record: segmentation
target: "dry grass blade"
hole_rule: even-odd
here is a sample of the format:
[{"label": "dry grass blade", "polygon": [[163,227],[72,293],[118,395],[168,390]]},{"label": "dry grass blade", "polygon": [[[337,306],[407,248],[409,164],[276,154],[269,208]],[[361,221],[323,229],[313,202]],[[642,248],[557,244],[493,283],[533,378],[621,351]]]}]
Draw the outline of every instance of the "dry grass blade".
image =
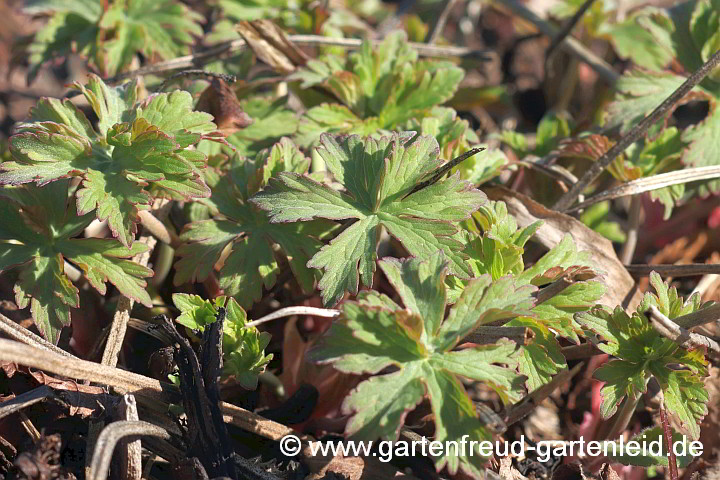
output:
[{"label": "dry grass blade", "polygon": [[568,209],[568,212],[579,210],[600,202],[638,194],[663,188],[674,185],[720,178],[720,166],[709,166],[705,167],[690,168],[656,175],[631,181],[593,196],[582,202]]},{"label": "dry grass blade", "polygon": [[553,207],[555,210],[564,211],[571,207],[580,194],[621,154],[632,144],[641,138],[651,126],[655,124],[662,118],[683,98],[711,72],[720,64],[720,49],[708,61],[699,68],[681,85],[668,97],[663,101],[649,114],[638,123],[616,143],[599,158],[591,166],[575,185],[559,199]]},{"label": "dry grass blade", "polygon": [[108,476],[109,469],[115,447],[120,440],[126,437],[135,436],[149,436],[158,437],[166,440],[170,438],[170,434],[164,429],[153,424],[141,421],[118,421],[110,424],[103,429],[97,440],[88,476],[88,480],[105,480]]},{"label": "dry grass blade", "polygon": [[720,352],[720,345],[713,340],[703,335],[691,332],[677,324],[666,316],[655,306],[651,304],[650,309],[651,314],[650,319],[651,323],[657,332],[676,343],[682,347],[687,349],[706,348],[715,353],[716,357]]},{"label": "dry grass blade", "polygon": [[654,271],[664,277],[678,277],[697,276],[709,274],[720,274],[720,264],[695,264],[675,265],[653,264],[632,264],[624,266],[628,272],[635,276],[647,276]]},{"label": "dry grass blade", "polygon": [[241,21],[236,24],[235,28],[246,41],[255,54],[257,58],[270,66],[277,72],[283,74],[289,74],[296,70],[297,66],[306,65],[308,56],[294,45],[283,31],[270,21],[261,19],[253,21]]},{"label": "dry grass blade", "polygon": [[40,402],[54,395],[53,391],[47,386],[44,385],[19,395],[0,404],[0,419],[19,411],[25,408]]},{"label": "dry grass blade", "polygon": [[250,327],[256,326],[276,319],[298,315],[315,316],[325,318],[335,318],[341,314],[340,310],[303,306],[297,306],[282,308],[272,313],[247,323],[245,326]]},{"label": "dry grass blade", "polygon": [[42,350],[54,353],[66,357],[75,358],[72,354],[63,350],[27,329],[19,325],[15,322],[4,315],[0,314],[0,331],[4,333],[11,338],[15,340]]},{"label": "dry grass blade", "polygon": [[[212,61],[217,58],[239,52],[248,47],[247,42],[243,39],[239,39],[221,44],[198,53],[175,58],[171,60],[160,62],[116,75],[106,80],[108,84],[118,83],[125,79],[151,74],[157,74],[170,71],[192,68],[196,68]],[[456,46],[439,46],[420,43],[410,42],[409,46],[417,51],[418,55],[428,57],[470,57],[477,60],[490,61],[494,56],[494,52],[487,50]],[[288,40],[296,45],[305,46],[337,46],[346,48],[350,50],[359,50],[362,46],[362,40],[350,38],[334,38],[315,35],[287,35]],[[370,40],[377,45],[382,40]]]}]

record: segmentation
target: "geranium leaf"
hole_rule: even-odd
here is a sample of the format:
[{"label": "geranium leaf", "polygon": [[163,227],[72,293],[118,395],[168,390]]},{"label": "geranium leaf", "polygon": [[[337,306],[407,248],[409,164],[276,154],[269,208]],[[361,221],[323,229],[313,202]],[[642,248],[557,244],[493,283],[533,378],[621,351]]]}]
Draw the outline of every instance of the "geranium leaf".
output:
[{"label": "geranium leaf", "polygon": [[[268,214],[247,201],[250,196],[276,178],[282,172],[306,172],[309,162],[289,139],[283,139],[270,149],[260,152],[253,161],[236,156],[231,161],[230,169],[213,187],[213,193],[207,203],[214,211],[212,219],[194,222],[187,225],[180,238],[184,243],[177,252],[181,259],[176,265],[175,284],[181,284],[190,281],[204,281],[227,249],[223,265],[217,274],[220,285],[228,295],[235,297],[242,306],[249,307],[261,298],[263,285],[269,289],[274,285],[280,267],[273,251],[273,245],[278,245],[283,251],[301,287],[308,292],[314,287],[315,273],[307,266],[309,259],[318,252],[322,246],[320,239],[327,235],[334,227],[332,223],[322,220],[299,223],[271,223]],[[311,181],[305,177],[297,176],[302,181]]]},{"label": "geranium leaf", "polygon": [[470,269],[462,252],[462,243],[453,237],[459,229],[451,222],[466,218],[485,201],[485,195],[454,176],[411,194],[415,186],[427,178],[440,166],[437,142],[431,137],[420,136],[411,140],[413,134],[405,133],[377,139],[348,136],[335,138],[323,135],[318,151],[337,181],[343,184],[347,193],[338,192],[305,176],[283,173],[264,190],[254,196],[251,202],[268,211],[273,223],[321,218],[334,220],[349,219],[357,220],[311,259],[309,265],[326,271],[320,283],[326,305],[337,303],[346,291],[357,293],[359,279],[366,287],[371,285],[376,253],[377,229],[382,225],[414,255],[426,258],[441,249],[450,261],[450,272],[465,278],[470,277]]},{"label": "geranium leaf", "polygon": [[117,88],[107,87],[97,76],[91,76],[87,86],[75,86],[85,95],[98,117],[98,131],[94,131],[82,113],[66,104],[43,101],[32,111],[31,121],[23,124],[19,133],[10,138],[13,160],[1,163],[0,184],[21,184],[33,181],[44,184],[69,176],[82,178],[82,186],[77,192],[77,209],[81,215],[94,210],[100,220],[107,220],[112,232],[124,245],[129,246],[134,239],[139,210],[148,208],[153,197],[160,196],[183,199],[207,197],[210,192],[200,173],[206,161],[203,154],[187,149],[205,138],[214,138],[215,126],[208,114],[193,111],[191,96],[186,92],[157,94],[136,105],[135,84]]},{"label": "geranium leaf", "polygon": [[149,307],[152,303],[147,292],[144,278],[152,275],[152,271],[129,259],[146,250],[148,246],[138,243],[129,249],[112,239],[83,239],[73,238],[92,221],[93,215],[77,216],[72,198],[68,196],[69,180],[60,180],[41,188],[33,185],[0,189],[0,195],[4,197],[0,207],[6,226],[0,229],[0,271],[16,266],[20,271],[15,288],[16,302],[21,309],[30,306],[33,318],[39,330],[49,341],[57,343],[62,327],[70,324],[70,308],[79,308],[78,290],[64,272],[64,261],[68,261],[81,269],[89,284],[101,294],[106,294],[106,283],[110,282],[123,294]]},{"label": "geranium leaf", "polygon": [[[428,394],[434,416],[436,441],[468,440],[465,449],[456,452],[451,449],[434,458],[438,470],[446,466],[452,473],[460,468],[474,474],[481,472],[485,459],[468,441],[490,440],[493,436],[478,417],[460,379],[467,378],[482,382],[497,391],[504,403],[521,399],[523,378],[514,371],[516,346],[509,341],[452,351],[462,335],[472,330],[482,318],[493,316],[502,301],[496,296],[525,297],[517,306],[508,300],[502,307],[510,317],[523,314],[532,301],[530,295],[535,288],[529,286],[515,289],[512,283],[503,284],[501,289],[468,293],[469,301],[463,315],[455,314],[443,321],[446,294],[445,289],[446,264],[442,255],[438,254],[429,259],[381,260],[380,264],[405,304],[404,310],[387,298],[373,292],[361,295],[358,301],[345,301],[340,317],[311,352],[312,358],[349,373],[376,373],[392,365],[399,371],[379,375],[362,382],[346,399],[342,411],[352,415],[345,432],[357,439],[374,440],[378,438],[395,440],[407,414]],[[444,329],[456,332],[449,343]]]}]

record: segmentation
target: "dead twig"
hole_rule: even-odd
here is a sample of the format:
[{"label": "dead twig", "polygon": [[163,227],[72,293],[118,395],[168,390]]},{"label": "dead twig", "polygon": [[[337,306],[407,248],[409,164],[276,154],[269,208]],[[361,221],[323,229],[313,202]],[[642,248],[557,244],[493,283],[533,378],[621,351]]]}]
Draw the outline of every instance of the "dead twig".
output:
[{"label": "dead twig", "polygon": [[453,7],[457,4],[459,0],[448,0],[444,7],[439,17],[432,30],[429,34],[425,40],[429,44],[435,44],[440,37],[443,31],[448,19],[450,13]]},{"label": "dead twig", "polygon": [[[229,42],[223,43],[198,53],[175,58],[164,62],[160,62],[116,75],[106,80],[106,84],[116,84],[125,79],[152,74],[158,74],[170,71],[192,68],[196,68],[223,56],[240,52],[249,47],[244,39],[238,39]],[[418,55],[429,57],[468,57],[484,61],[490,60],[494,54],[488,50],[480,50],[467,47],[453,46],[439,46],[420,43],[410,42],[409,46],[417,51]],[[337,46],[355,50],[362,48],[362,40],[349,38],[334,38],[315,35],[288,35],[288,39],[296,45],[305,46]],[[374,44],[378,44],[382,40],[369,40]]]},{"label": "dead twig", "polygon": [[556,210],[564,211],[571,207],[577,198],[610,164],[632,144],[643,136],[649,128],[663,117],[684,97],[712,71],[720,64],[720,49],[668,97],[662,102],[649,114],[638,123],[603,155],[597,160],[591,164],[591,166],[575,185],[558,200],[552,208]]},{"label": "dead twig", "polygon": [[624,266],[632,276],[646,276],[654,271],[664,277],[670,276],[675,277],[697,276],[709,274],[720,274],[720,264],[692,264],[676,265],[654,264],[632,264]]},{"label": "dead twig", "polygon": [[556,49],[570,34],[577,24],[582,18],[588,9],[591,7],[595,0],[585,0],[585,1],[565,24],[559,32],[553,37],[550,45],[546,51],[545,56],[545,64],[546,64]]},{"label": "dead twig", "polygon": [[4,402],[0,403],[0,419],[12,414],[37,403],[41,402],[55,395],[53,391],[47,386],[44,385],[23,393],[11,399]]},{"label": "dead twig", "polygon": [[[601,58],[586,48],[583,44],[572,37],[566,36],[559,45],[564,51],[585,63],[597,73],[604,80],[612,86],[616,83],[620,75],[614,71],[610,65]],[[543,34],[554,39],[558,34],[557,29],[547,21],[541,18],[535,13],[516,0],[509,0],[501,4],[508,8],[516,15],[531,23]]]},{"label": "dead twig", "polygon": [[34,347],[66,357],[75,357],[71,354],[63,350],[27,329],[18,324],[4,315],[0,314],[0,331],[4,333],[11,338],[15,340]]},{"label": "dead twig", "polygon": [[706,348],[720,356],[720,345],[713,340],[703,335],[691,332],[677,324],[666,316],[655,306],[651,304],[650,309],[650,320],[652,325],[658,333],[676,343],[686,349]]},{"label": "dead twig", "polygon": [[[13,362],[30,367],[44,370],[59,375],[109,386],[121,394],[128,393],[134,394],[137,400],[151,409],[166,412],[168,404],[180,402],[180,394],[176,387],[145,376],[117,368],[83,360],[74,357],[68,358],[14,341],[0,338],[0,362]],[[296,432],[290,428],[235,405],[222,402],[221,407],[224,421],[268,439],[278,441],[285,436]],[[309,442],[312,438],[305,436],[304,441]],[[309,450],[304,451],[303,455],[310,455]]]},{"label": "dead twig", "polygon": [[105,480],[108,474],[113,452],[117,443],[124,438],[138,436],[149,436],[158,437],[166,440],[170,440],[170,435],[165,429],[144,421],[116,421],[106,426],[99,435],[90,465],[88,477],[89,480]]},{"label": "dead twig", "polygon": [[51,352],[10,340],[0,339],[0,362],[12,362],[22,365],[47,371],[51,373],[81,380],[107,385],[114,388],[120,393],[133,393],[137,396],[141,396],[156,402],[172,403],[178,400],[177,390],[169,384],[163,384],[157,380],[113,367],[71,357],[64,357]]},{"label": "dead twig", "polygon": [[674,319],[674,322],[683,328],[690,329],[702,325],[718,321],[720,321],[720,304],[716,303],[700,310]]}]

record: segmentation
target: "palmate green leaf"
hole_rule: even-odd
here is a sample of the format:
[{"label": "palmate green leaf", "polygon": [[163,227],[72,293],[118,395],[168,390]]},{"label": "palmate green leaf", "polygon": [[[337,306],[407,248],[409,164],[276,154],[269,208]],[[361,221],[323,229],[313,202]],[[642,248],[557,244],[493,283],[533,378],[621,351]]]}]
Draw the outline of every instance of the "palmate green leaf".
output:
[{"label": "palmate green leaf", "polygon": [[[720,21],[717,0],[696,0],[681,3],[667,10],[651,9],[643,10],[637,14],[636,20],[653,38],[657,46],[661,46],[688,72],[694,71],[720,48]],[[619,125],[626,130],[658,105],[684,81],[684,77],[657,68],[649,71],[634,70],[621,78],[617,84],[618,96],[609,108],[608,126]],[[718,135],[720,131],[720,111],[716,106],[720,97],[720,74],[716,68],[684,101],[700,100],[709,102],[709,110],[705,119],[687,127],[680,133],[681,145],[676,147],[674,152],[684,164],[696,167],[716,165],[720,164],[720,142]],[[720,181],[714,180],[695,187],[693,193],[705,194],[720,192]],[[667,205],[681,197],[684,192],[678,189],[672,190],[664,189],[657,196]],[[664,129],[664,124],[656,127]]]},{"label": "palmate green leaf", "polygon": [[228,137],[228,141],[236,150],[239,155],[252,157],[258,154],[261,150],[271,147],[283,137],[289,137],[295,135],[299,121],[296,113],[287,107],[287,97],[272,99],[261,97],[256,97],[240,101],[241,108],[253,119],[253,123]]},{"label": "palmate green leaf", "polygon": [[65,57],[72,53],[78,53],[88,58],[90,65],[105,77],[113,75],[128,68],[139,52],[149,59],[168,59],[189,53],[189,47],[193,42],[193,37],[203,36],[201,24],[203,17],[183,4],[174,0],[114,0],[108,3],[100,0],[75,0],[64,2],[53,0],[31,0],[26,6],[26,13],[51,15],[47,25],[37,32],[29,48],[30,71],[28,75],[29,81],[34,78],[42,64],[56,57]]},{"label": "palmate green leaf", "polygon": [[553,376],[568,366],[555,334],[544,324],[530,317],[520,317],[511,320],[504,325],[529,328],[535,334],[531,343],[522,347],[517,359],[519,372],[527,377],[526,386],[529,392],[533,391],[552,380]]},{"label": "palmate green leaf", "polygon": [[349,55],[346,63],[335,57],[309,62],[307,66],[292,76],[292,80],[300,80],[302,88],[321,87],[329,94],[328,100],[335,99],[340,103],[327,103],[310,108],[300,124],[297,139],[302,146],[314,145],[322,133],[347,133],[370,135],[379,130],[392,130],[407,128],[407,121],[428,116],[432,108],[445,102],[452,97],[464,75],[463,70],[448,62],[419,60],[416,52],[408,46],[405,32],[399,31],[388,35],[374,50],[369,42],[365,42],[360,51]]},{"label": "palmate green leaf", "polygon": [[454,223],[466,218],[486,201],[486,196],[456,175],[411,193],[416,186],[427,179],[440,165],[437,142],[433,137],[419,136],[413,139],[411,132],[378,138],[323,135],[317,152],[325,161],[335,180],[345,187],[346,192],[339,192],[306,176],[285,172],[269,182],[269,187],[254,196],[251,201],[268,212],[272,222],[294,222],[319,218],[334,220],[355,219],[356,221],[313,256],[308,265],[325,271],[319,284],[326,305],[336,304],[346,292],[357,293],[359,281],[370,287],[375,266],[378,233],[381,227],[397,238],[412,255],[425,258],[441,250],[449,261],[451,274],[464,278],[470,278],[470,270],[460,241],[455,238],[458,230]]},{"label": "palmate green leaf", "polygon": [[149,307],[151,303],[144,278],[152,275],[152,271],[130,260],[130,258],[147,250],[147,245],[136,243],[129,249],[110,239],[74,239],[93,219],[92,215],[77,216],[72,200],[68,195],[69,180],[60,180],[41,188],[31,185],[16,187],[5,187],[0,190],[0,210],[3,220],[0,230],[0,271],[5,271],[13,267],[19,268],[19,276],[14,289],[18,308],[26,308],[29,304],[34,322],[42,334],[54,344],[58,341],[62,327],[70,324],[70,308],[79,308],[78,290],[64,272],[64,261],[71,263],[81,270],[91,286],[101,294],[106,294],[106,283],[110,282],[123,294]]},{"label": "palmate green leaf", "polygon": [[[524,247],[541,225],[539,221],[519,229],[514,218],[509,215],[504,202],[489,202],[473,214],[472,218],[463,224],[470,236],[466,248],[475,276],[489,274],[497,286],[511,274],[516,285],[544,285],[573,270],[581,270],[589,274],[591,265],[589,253],[578,251],[572,238],[569,234],[557,245],[526,270],[523,259]],[[587,311],[598,302],[605,292],[605,287],[600,281],[577,281],[549,299],[533,307],[531,315],[513,319],[506,325],[530,328],[536,334],[530,344],[522,347],[518,362],[520,372],[527,376],[527,388],[531,391],[550,381],[553,375],[567,367],[556,336],[562,336],[577,343],[582,329],[574,320],[574,314]],[[455,281],[451,284],[453,296],[462,291],[464,281]]]},{"label": "palmate green leaf", "polygon": [[[635,312],[629,316],[620,306],[613,311],[599,306],[589,312],[575,315],[575,319],[584,328],[602,338],[605,342],[597,345],[601,350],[617,357],[596,371],[595,377],[606,383],[601,392],[603,396],[601,411],[604,418],[608,418],[615,413],[620,402],[627,397],[635,399],[646,390],[647,381],[654,376],[664,392],[665,403],[668,413],[676,419],[683,430],[694,438],[698,438],[700,430],[699,423],[707,412],[708,394],[704,387],[703,380],[708,374],[705,352],[698,350],[686,350],[657,333],[650,323],[645,313],[652,304],[671,319],[697,311],[709,305],[701,305],[697,293],[687,301],[677,295],[676,289],[663,282],[657,273],[651,272],[651,283],[656,293],[647,293]],[[677,370],[678,363],[687,369]]]},{"label": "palmate green leaf", "polygon": [[470,257],[470,264],[473,268],[475,275],[490,274],[495,280],[509,274],[520,274],[524,269],[523,253],[525,244],[534,234],[541,225],[540,220],[519,230],[515,218],[508,214],[506,203],[501,201],[492,201],[480,207],[464,225],[469,232],[474,234],[466,249]]},{"label": "palmate green leaf", "polygon": [[[373,291],[364,292],[357,300],[343,303],[343,313],[311,353],[311,357],[350,374],[376,373],[390,366],[397,368],[396,372],[374,376],[358,385],[343,404],[343,411],[353,415],[345,429],[355,440],[396,439],[405,417],[425,396],[429,396],[435,422],[435,441],[460,441],[466,434],[469,441],[489,440],[493,437],[477,416],[459,378],[466,378],[482,382],[493,388],[504,402],[516,401],[522,394],[522,378],[513,370],[517,354],[515,345],[507,341],[453,351],[467,334],[478,326],[495,320],[529,314],[534,286],[516,288],[509,276],[494,284],[488,275],[471,281],[444,321],[446,295],[445,280],[447,264],[443,256],[438,254],[426,260],[416,259],[401,260],[385,259],[379,262],[382,270],[395,288],[405,307],[401,308],[388,298]],[[446,466],[452,474],[460,468],[473,474],[479,474],[486,459],[467,445],[465,452],[450,451],[434,459],[438,470]]]},{"label": "palmate green leaf", "polygon": [[299,284],[308,293],[314,288],[315,272],[306,264],[322,247],[321,239],[331,232],[336,225],[325,220],[297,223],[270,223],[267,213],[248,202],[248,198],[267,184],[269,179],[277,177],[280,172],[306,173],[309,161],[288,138],[284,138],[270,149],[260,153],[252,160],[235,156],[229,169],[213,187],[213,195],[205,202],[214,214],[212,219],[193,222],[186,226],[180,238],[184,242],[177,252],[181,259],[176,264],[175,284],[179,285],[188,281],[204,281],[213,270],[216,263],[223,257],[223,263],[217,274],[219,283],[226,293],[236,298],[241,305],[248,308],[261,298],[263,285],[267,290],[274,285],[280,268],[272,246],[277,245],[282,249]]},{"label": "palmate green leaf", "polygon": [[106,220],[114,236],[129,247],[135,236],[139,210],[148,209],[153,197],[164,196],[181,199],[209,197],[210,192],[201,175],[205,162],[205,155],[187,148],[204,139],[217,139],[211,115],[201,112],[193,112],[191,94],[181,91],[153,95],[137,104],[134,82],[115,89],[108,87],[97,76],[91,76],[87,86],[76,85],[91,105],[98,118],[97,131],[93,129],[84,114],[68,101],[41,99],[31,111],[30,121],[19,125],[17,134],[11,137],[10,144],[13,160],[1,163],[0,184],[16,185],[31,182],[43,184],[65,177],[76,176],[82,179],[82,185],[76,193],[78,214],[83,215],[94,210],[98,219]]},{"label": "palmate green leaf", "polygon": [[522,158],[531,153],[539,157],[543,157],[555,149],[561,140],[570,136],[572,129],[572,124],[570,116],[564,112],[559,113],[551,111],[543,116],[538,125],[536,133],[536,143],[533,149],[529,149],[525,136],[517,132],[506,130],[495,136],[513,149],[518,158]]},{"label": "palmate green leaf", "polygon": [[[487,148],[485,144],[479,144],[479,139],[476,133],[471,129],[468,121],[460,118],[455,110],[445,107],[433,107],[428,115],[422,118],[414,118],[407,122],[404,130],[413,131],[419,131],[421,135],[428,135],[436,138],[440,147],[440,157],[449,159],[455,158],[475,147]],[[481,185],[500,174],[509,162],[502,150],[498,149],[492,149],[467,159],[453,169],[453,173],[460,172],[461,178],[467,180],[476,185]]]},{"label": "palmate green leaf", "polygon": [[225,320],[223,326],[223,377],[233,377],[243,387],[250,390],[257,388],[258,375],[263,372],[274,355],[265,355],[264,351],[270,340],[270,335],[266,332],[259,332],[255,326],[247,327],[247,314],[234,299],[223,296],[218,297],[211,301],[195,295],[177,293],[172,296],[174,305],[180,310],[181,314],[176,320],[180,324],[194,331],[202,332],[206,326],[212,323],[216,320],[220,308],[224,308],[226,312]]}]

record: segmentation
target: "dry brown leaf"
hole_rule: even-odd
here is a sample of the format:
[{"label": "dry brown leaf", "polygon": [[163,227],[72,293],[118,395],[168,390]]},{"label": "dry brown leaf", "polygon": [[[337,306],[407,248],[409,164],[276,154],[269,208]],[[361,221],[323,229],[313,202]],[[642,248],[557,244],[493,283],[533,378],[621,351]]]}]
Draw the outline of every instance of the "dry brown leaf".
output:
[{"label": "dry brown leaf", "polygon": [[209,113],[213,116],[218,129],[226,135],[229,135],[252,124],[253,120],[242,108],[234,91],[225,81],[219,78],[213,78],[210,85],[205,90],[200,97],[195,109]]},{"label": "dry brown leaf", "polygon": [[499,460],[500,465],[499,469],[499,473],[500,477],[504,480],[527,480],[527,477],[523,476],[519,471],[512,466],[512,459],[509,457],[504,457]]},{"label": "dry brown leaf", "polygon": [[16,374],[22,374],[29,375],[38,385],[45,385],[52,389],[60,392],[59,397],[66,402],[69,408],[69,415],[72,416],[78,415],[83,418],[93,416],[99,410],[104,408],[104,404],[109,402],[112,397],[101,387],[81,384],[71,380],[60,379],[49,375],[42,371],[37,371],[23,366],[19,366],[15,363],[3,363],[0,368],[2,368],[7,376],[11,377]]},{"label": "dry brown leaf", "polygon": [[526,196],[503,187],[491,187],[483,190],[491,200],[502,201],[506,203],[509,213],[514,216],[520,227],[524,227],[538,220],[542,220],[543,224],[533,238],[545,247],[549,249],[557,245],[568,232],[573,237],[579,249],[590,252],[595,264],[604,271],[605,283],[611,286],[600,302],[612,308],[620,304],[627,309],[634,309],[642,299],[642,294],[637,288],[634,280],[617,257],[610,241],[589,228],[578,220],[570,216],[547,208]]},{"label": "dry brown leaf", "polygon": [[600,471],[600,476],[599,474],[601,480],[621,480],[621,479],[617,472],[608,464],[603,464]]},{"label": "dry brown leaf", "polygon": [[284,385],[286,395],[291,395],[304,383],[312,385],[318,390],[319,400],[313,412],[312,418],[323,417],[334,410],[338,410],[344,399],[351,389],[355,387],[360,380],[356,375],[350,375],[336,370],[329,365],[320,365],[306,360],[306,353],[314,344],[303,339],[298,330],[296,319],[291,319],[286,323],[284,331],[283,360],[283,372],[279,376]]},{"label": "dry brown leaf", "polygon": [[283,74],[288,74],[294,72],[297,66],[305,65],[308,59],[307,55],[291,42],[283,31],[269,20],[257,20],[253,21],[243,21],[236,23],[236,29],[245,40],[258,58],[270,66],[276,71]]},{"label": "dry brown leaf", "polygon": [[[385,480],[389,479],[402,480],[418,480],[414,476],[406,474],[395,469],[393,466],[386,463],[381,463],[378,459],[369,457],[347,457],[337,456],[318,470],[313,458],[304,460],[314,473],[306,478],[309,480],[318,480],[328,478],[342,478],[350,480]],[[335,477],[331,476],[335,473]]]}]

